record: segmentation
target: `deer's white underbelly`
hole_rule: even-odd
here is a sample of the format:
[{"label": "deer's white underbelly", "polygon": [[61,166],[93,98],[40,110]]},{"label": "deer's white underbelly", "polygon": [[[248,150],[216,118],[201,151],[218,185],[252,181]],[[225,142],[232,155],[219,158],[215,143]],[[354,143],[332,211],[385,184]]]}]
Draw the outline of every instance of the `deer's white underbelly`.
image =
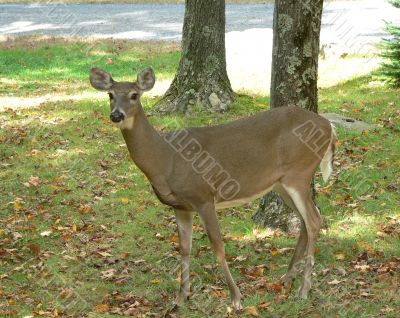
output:
[{"label": "deer's white underbelly", "polygon": [[263,196],[267,193],[271,191],[273,187],[273,185],[268,188],[260,192],[248,197],[238,198],[233,200],[217,202],[215,206],[217,210],[218,209],[221,209],[235,207],[243,205]]}]

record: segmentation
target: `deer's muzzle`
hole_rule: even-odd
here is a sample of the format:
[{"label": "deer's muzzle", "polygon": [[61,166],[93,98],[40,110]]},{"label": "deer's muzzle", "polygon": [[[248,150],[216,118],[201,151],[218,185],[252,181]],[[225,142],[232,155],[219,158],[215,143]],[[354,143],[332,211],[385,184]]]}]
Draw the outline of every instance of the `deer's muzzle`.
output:
[{"label": "deer's muzzle", "polygon": [[124,118],[124,114],[118,111],[115,111],[111,113],[110,118],[112,122],[117,123],[121,122]]}]

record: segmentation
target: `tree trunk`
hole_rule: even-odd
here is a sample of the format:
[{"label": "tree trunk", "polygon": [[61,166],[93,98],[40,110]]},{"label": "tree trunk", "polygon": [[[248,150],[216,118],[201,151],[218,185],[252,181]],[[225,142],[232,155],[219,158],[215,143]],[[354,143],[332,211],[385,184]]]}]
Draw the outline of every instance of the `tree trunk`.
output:
[{"label": "tree trunk", "polygon": [[234,96],[226,69],[225,38],[225,0],[186,0],[182,42],[182,54],[179,66],[174,79],[170,87],[158,104],[158,109],[162,112],[169,113],[179,111],[187,112],[197,106],[210,109],[217,111],[223,111],[227,109],[233,100]]},{"label": "tree trunk", "polygon": [[[273,38],[273,49],[271,87],[270,93],[271,99],[271,108],[295,105],[317,112],[318,106],[318,96],[317,85],[319,45],[323,0],[275,0],[274,18],[273,27],[274,31]],[[287,207],[276,193],[272,192],[262,198],[260,205],[253,219],[258,225],[279,228],[287,232],[298,226],[292,221],[297,219],[291,209]]]}]

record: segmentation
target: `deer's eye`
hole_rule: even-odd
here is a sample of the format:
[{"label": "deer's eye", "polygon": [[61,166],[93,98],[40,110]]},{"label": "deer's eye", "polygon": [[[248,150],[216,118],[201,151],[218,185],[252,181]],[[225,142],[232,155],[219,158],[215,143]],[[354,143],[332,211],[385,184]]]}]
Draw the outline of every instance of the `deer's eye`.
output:
[{"label": "deer's eye", "polygon": [[130,98],[132,98],[130,99],[135,101],[136,99],[137,101],[138,95],[137,93],[133,93]]},{"label": "deer's eye", "polygon": [[114,97],[112,93],[108,93],[110,100],[113,100]]}]

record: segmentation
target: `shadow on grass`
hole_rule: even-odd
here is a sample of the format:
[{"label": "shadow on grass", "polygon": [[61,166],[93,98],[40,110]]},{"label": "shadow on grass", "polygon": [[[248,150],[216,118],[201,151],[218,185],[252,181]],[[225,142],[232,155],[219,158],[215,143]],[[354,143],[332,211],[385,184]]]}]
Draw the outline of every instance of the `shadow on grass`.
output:
[{"label": "shadow on grass", "polygon": [[[178,283],[175,263],[161,262],[168,257],[178,261],[174,221],[170,210],[159,203],[142,174],[129,160],[127,151],[119,131],[110,126],[108,100],[98,101],[84,100],[73,102],[46,103],[36,108],[1,112],[0,123],[1,194],[0,199],[1,241],[8,256],[0,259],[2,274],[12,272],[4,281],[5,299],[25,294],[29,301],[8,302],[5,306],[27,315],[39,307],[52,313],[57,307],[56,298],[70,289],[84,297],[83,311],[94,312],[124,305],[117,301],[131,292],[136,297],[128,300],[142,304],[148,298],[152,312],[162,312],[173,299]],[[364,134],[340,131],[336,175],[328,185],[321,185],[319,205],[328,225],[318,241],[313,293],[309,301],[298,301],[293,292],[287,299],[258,284],[262,281],[272,284],[285,272],[290,258],[290,253],[275,251],[295,245],[295,238],[283,236],[240,240],[225,239],[233,273],[245,297],[245,306],[256,306],[263,302],[270,302],[269,309],[263,315],[277,314],[287,317],[322,315],[345,317],[374,317],[387,310],[386,317],[396,317],[389,310],[396,305],[394,284],[397,279],[391,273],[382,278],[374,270],[363,272],[352,263],[365,251],[369,254],[371,267],[386,263],[399,254],[400,249],[395,226],[392,232],[386,231],[390,218],[398,215],[398,181],[396,177],[399,170],[397,132],[384,126],[376,132]],[[321,108],[347,112],[371,120],[378,114],[396,114],[398,91],[369,85],[371,77],[364,77],[321,91]],[[221,308],[208,316],[221,317],[229,301],[226,287],[198,219],[196,219],[192,269],[201,287],[197,300],[201,303],[212,297],[212,308]],[[228,114],[199,113],[193,116],[175,115],[183,126],[218,124],[267,109],[268,98],[256,96],[240,96]],[[242,236],[256,228],[250,218],[258,203],[254,203],[251,208],[230,209],[220,217],[223,231],[231,236]],[[370,179],[371,189],[359,195],[353,183],[361,171]],[[185,317],[202,317],[195,300],[178,313]],[[49,277],[62,277],[57,280],[47,280],[46,290],[33,280],[44,275],[43,267],[50,269]],[[262,275],[255,277],[244,274],[244,269],[262,265],[265,269]],[[149,119],[159,128],[167,124],[171,117],[162,117],[155,114]],[[23,270],[18,269],[23,261],[34,258],[33,263]],[[32,176],[39,178],[39,185],[25,186]],[[144,99],[146,111],[152,111],[153,99]],[[347,272],[344,277],[338,270],[341,266]]]},{"label": "shadow on grass", "polygon": [[14,81],[20,80],[26,82],[30,81],[35,85],[42,86],[51,81],[55,82],[59,81],[67,83],[71,81],[87,81],[89,70],[95,66],[103,68],[108,71],[112,72],[114,76],[123,79],[128,79],[136,78],[136,74],[145,66],[152,66],[160,79],[170,78],[174,75],[179,59],[178,45],[176,43],[111,40],[106,39],[87,41],[72,41],[52,38],[38,39],[33,38],[28,44],[19,38],[14,41],[2,43],[2,51],[0,55],[0,62],[3,66],[2,71],[3,76]]}]

